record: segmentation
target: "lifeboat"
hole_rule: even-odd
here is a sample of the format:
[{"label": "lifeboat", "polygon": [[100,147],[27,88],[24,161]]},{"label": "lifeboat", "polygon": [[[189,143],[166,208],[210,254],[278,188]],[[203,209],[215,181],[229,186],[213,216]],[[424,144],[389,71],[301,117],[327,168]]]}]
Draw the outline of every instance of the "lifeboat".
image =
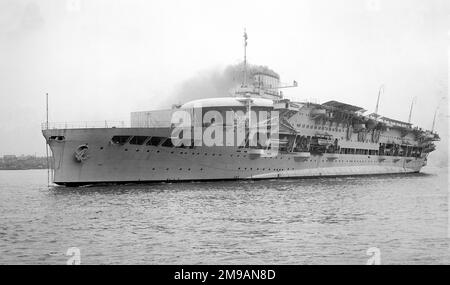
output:
[{"label": "lifeboat", "polygon": [[357,131],[355,132],[366,129],[366,125],[361,123],[359,124],[355,124],[354,127],[354,131]]},{"label": "lifeboat", "polygon": [[379,156],[378,159],[380,162],[385,161],[386,160],[386,156]]},{"label": "lifeboat", "polygon": [[248,154],[250,159],[255,159],[261,157],[265,155],[265,150],[263,149],[250,149],[249,151],[248,149]]},{"label": "lifeboat", "polygon": [[311,114],[314,119],[325,118],[327,117],[327,113],[325,109],[313,109],[311,112]]},{"label": "lifeboat", "polygon": [[294,158],[294,160],[299,162],[304,161],[309,159],[311,155],[310,152],[298,152],[293,154]]},{"label": "lifeboat", "polygon": [[334,160],[339,158],[339,154],[337,153],[330,153],[332,154],[327,154],[327,159],[330,160]]},{"label": "lifeboat", "polygon": [[377,123],[375,120],[368,120],[366,123],[366,127],[369,129],[374,129],[376,127]]},{"label": "lifeboat", "polygon": [[311,113],[313,116],[318,115],[326,115],[326,110],[324,109],[313,109],[311,112]]}]

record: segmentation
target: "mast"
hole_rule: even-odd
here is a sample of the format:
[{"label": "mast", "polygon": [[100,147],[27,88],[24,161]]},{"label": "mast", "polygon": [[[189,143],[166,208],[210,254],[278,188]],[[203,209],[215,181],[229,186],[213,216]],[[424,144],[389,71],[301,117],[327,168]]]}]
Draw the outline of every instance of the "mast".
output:
[{"label": "mast", "polygon": [[[48,188],[50,184],[50,170],[49,157],[48,142],[48,138],[46,138],[46,153],[47,171],[47,184]],[[48,93],[46,93],[46,129],[47,130],[49,129],[48,116]]]},{"label": "mast", "polygon": [[380,97],[382,93],[383,91],[384,93],[384,85],[381,85],[379,89],[379,90],[376,106],[375,111],[376,119],[378,119],[378,113],[379,105]]},{"label": "mast", "polygon": [[416,98],[415,96],[412,100],[409,114],[408,123],[411,123],[412,112],[414,103],[415,103]]},{"label": "mast", "polygon": [[435,127],[435,121],[438,109],[439,109],[439,106],[438,106],[435,111],[434,114],[434,116],[432,126],[431,132],[433,132]]},{"label": "mast", "polygon": [[[243,34],[244,40],[244,61],[243,82],[242,87],[247,87],[247,60],[246,56],[247,40],[248,38],[245,27],[244,29],[244,36]],[[251,100],[249,97],[247,101],[246,100],[247,106],[247,116],[248,130],[248,134],[249,134],[248,138],[250,137],[251,119]]]},{"label": "mast", "polygon": [[244,40],[244,70],[243,83],[243,87],[246,87],[247,85],[247,63],[246,54],[247,40],[248,38],[245,27],[244,30],[244,36],[243,34]]},{"label": "mast", "polygon": [[46,93],[46,129],[48,129],[49,120],[48,117],[49,117],[48,112],[48,93]]}]

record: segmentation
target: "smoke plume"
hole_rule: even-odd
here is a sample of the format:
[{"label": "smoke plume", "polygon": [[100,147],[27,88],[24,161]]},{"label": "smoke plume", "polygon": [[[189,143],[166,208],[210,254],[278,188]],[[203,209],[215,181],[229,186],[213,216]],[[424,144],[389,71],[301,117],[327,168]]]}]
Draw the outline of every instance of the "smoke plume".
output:
[{"label": "smoke plume", "polygon": [[[171,100],[170,104],[182,104],[192,100],[219,97],[226,97],[231,95],[231,90],[241,85],[243,81],[244,73],[244,64],[229,65],[223,69],[215,69],[201,72],[196,76],[189,79],[180,84],[176,89],[174,93],[168,100]],[[254,74],[259,72],[269,74],[278,77],[278,74],[266,66],[252,65],[247,64],[247,80],[251,83]]]}]

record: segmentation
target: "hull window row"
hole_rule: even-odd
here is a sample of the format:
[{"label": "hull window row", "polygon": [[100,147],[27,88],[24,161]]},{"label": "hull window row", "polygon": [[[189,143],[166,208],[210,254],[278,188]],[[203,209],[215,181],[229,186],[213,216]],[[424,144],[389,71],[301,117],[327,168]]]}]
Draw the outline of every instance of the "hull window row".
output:
[{"label": "hull window row", "polygon": [[60,141],[64,141],[65,139],[65,137],[63,136],[51,136],[50,135],[49,140]]},{"label": "hull window row", "polygon": [[164,147],[172,147],[174,146],[172,142],[171,138],[167,138],[162,145]]},{"label": "hull window row", "polygon": [[123,144],[127,143],[131,136],[113,136],[113,138],[111,140],[112,143],[117,144],[123,145]]},{"label": "hull window row", "polygon": [[129,143],[133,145],[143,145],[144,143],[148,138],[147,136],[134,136],[130,141]]},{"label": "hull window row", "polygon": [[170,147],[174,147],[174,146],[170,137],[161,137],[155,136],[151,137],[147,136],[113,136],[111,140],[112,143],[115,144],[123,145],[127,143],[131,145],[142,145],[146,144],[148,146],[157,146]]},{"label": "hull window row", "polygon": [[149,141],[148,141],[146,145],[156,146],[160,146],[159,145],[164,138],[165,137],[158,137],[154,136],[156,137],[151,137]]},{"label": "hull window row", "polygon": [[340,154],[351,154],[368,155],[378,155],[378,151],[376,150],[363,149],[345,148],[341,148],[340,150]]}]

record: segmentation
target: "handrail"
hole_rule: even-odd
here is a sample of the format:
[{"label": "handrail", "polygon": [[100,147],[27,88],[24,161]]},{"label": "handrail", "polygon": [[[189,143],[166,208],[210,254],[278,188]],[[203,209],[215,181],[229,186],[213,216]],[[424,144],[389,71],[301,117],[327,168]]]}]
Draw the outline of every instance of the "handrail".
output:
[{"label": "handrail", "polygon": [[41,124],[41,130],[56,129],[75,129],[98,128],[131,128],[131,123],[124,121],[87,121],[83,122],[48,122],[50,123],[45,122]]}]

